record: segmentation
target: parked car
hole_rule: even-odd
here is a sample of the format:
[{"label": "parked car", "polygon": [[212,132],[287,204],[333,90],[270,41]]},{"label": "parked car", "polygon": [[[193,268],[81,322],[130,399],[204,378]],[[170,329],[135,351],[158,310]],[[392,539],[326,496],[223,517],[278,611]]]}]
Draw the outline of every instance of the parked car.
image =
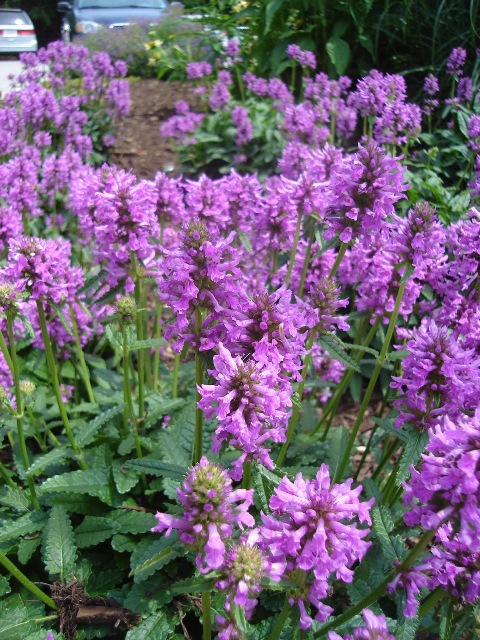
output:
[{"label": "parked car", "polygon": [[102,28],[121,28],[136,22],[147,24],[154,24],[160,21],[168,6],[167,0],[60,0],[57,4],[57,10],[64,14],[61,30],[63,42],[69,42],[75,37],[81,37],[95,32]]},{"label": "parked car", "polygon": [[38,44],[33,23],[25,11],[18,9],[8,8],[10,9],[0,9],[0,53],[9,53],[36,52],[38,49]]}]

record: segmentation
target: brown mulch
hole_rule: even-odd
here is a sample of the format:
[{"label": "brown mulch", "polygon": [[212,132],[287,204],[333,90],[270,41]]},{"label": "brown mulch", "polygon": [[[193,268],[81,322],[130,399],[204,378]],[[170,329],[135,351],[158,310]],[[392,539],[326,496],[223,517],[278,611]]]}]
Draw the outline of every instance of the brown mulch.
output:
[{"label": "brown mulch", "polygon": [[119,167],[126,170],[132,170],[137,177],[143,179],[152,179],[158,171],[170,172],[174,175],[178,174],[180,168],[177,157],[170,142],[160,135],[160,125],[175,113],[175,105],[178,100],[185,100],[194,108],[199,102],[190,85],[174,81],[170,82],[159,81],[154,79],[134,79],[130,82],[131,108],[130,114],[123,121],[118,135],[116,145],[110,154],[110,161]]}]

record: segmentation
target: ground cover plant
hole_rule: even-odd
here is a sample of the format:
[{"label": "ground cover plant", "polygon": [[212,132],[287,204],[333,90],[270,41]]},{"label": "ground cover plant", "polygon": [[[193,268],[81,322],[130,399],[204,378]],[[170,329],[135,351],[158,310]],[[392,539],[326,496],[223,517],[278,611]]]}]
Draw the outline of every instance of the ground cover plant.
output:
[{"label": "ground cover plant", "polygon": [[[475,638],[479,621],[480,373],[479,329],[478,92],[473,68],[470,98],[460,89],[466,62],[463,50],[454,49],[447,64],[453,92],[442,116],[451,120],[447,166],[442,143],[435,155],[430,148],[429,122],[437,105],[435,78],[428,78],[425,104],[409,103],[400,77],[372,72],[351,89],[347,82],[304,73],[317,64],[311,52],[290,49],[306,77],[299,101],[281,82],[248,75],[243,80],[253,94],[271,100],[282,136],[271,145],[278,170],[250,173],[240,157],[222,177],[173,178],[159,171],[151,182],[107,164],[96,166],[92,138],[104,143],[114,119],[129,107],[122,65],[103,55],[90,58],[86,49],[59,43],[28,58],[18,91],[7,98],[0,111],[3,139],[1,183],[0,368],[2,390],[0,522],[0,638],[37,640],[108,637],[130,640],[189,638],[311,639],[318,638]],[[170,128],[201,124],[206,115],[184,118],[187,105],[181,105]],[[235,136],[249,131],[245,113],[238,111]],[[206,95],[223,100],[226,75]],[[351,402],[354,419],[346,424],[335,415]],[[190,68],[192,79],[205,75],[205,64]],[[240,57],[235,42],[228,44],[228,58]],[[99,97],[94,109],[88,110],[90,94]],[[461,136],[458,156],[454,157],[455,136]]]}]

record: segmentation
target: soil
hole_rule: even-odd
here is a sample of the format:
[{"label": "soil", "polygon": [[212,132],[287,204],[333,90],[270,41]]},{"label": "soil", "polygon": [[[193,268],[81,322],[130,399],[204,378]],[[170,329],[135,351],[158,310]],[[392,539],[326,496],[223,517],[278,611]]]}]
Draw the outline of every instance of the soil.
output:
[{"label": "soil", "polygon": [[135,79],[130,82],[131,105],[130,114],[122,122],[118,136],[116,145],[110,154],[110,161],[119,167],[133,172],[139,179],[153,179],[158,171],[168,172],[174,175],[178,175],[180,168],[179,162],[170,142],[161,136],[160,131],[161,124],[175,113],[175,105],[177,101],[184,100],[194,108],[199,101],[190,85],[178,82],[166,82],[153,79]]}]

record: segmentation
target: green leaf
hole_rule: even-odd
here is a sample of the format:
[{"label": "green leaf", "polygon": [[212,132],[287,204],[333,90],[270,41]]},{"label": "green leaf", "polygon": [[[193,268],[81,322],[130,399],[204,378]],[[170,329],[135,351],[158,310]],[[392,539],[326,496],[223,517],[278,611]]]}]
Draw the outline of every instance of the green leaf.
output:
[{"label": "green leaf", "polygon": [[119,529],[118,525],[109,517],[105,517],[91,516],[87,515],[79,526],[74,530],[78,548],[82,549],[97,545],[113,536]]},{"label": "green leaf", "polygon": [[331,37],[326,44],[326,51],[338,75],[342,75],[345,71],[350,61],[350,47],[346,41],[341,38],[335,37]]},{"label": "green leaf", "polygon": [[173,595],[192,593],[201,593],[211,591],[214,586],[215,578],[208,579],[200,576],[175,582],[171,587],[171,591]]},{"label": "green leaf", "polygon": [[9,593],[10,593],[11,589],[10,585],[7,579],[7,578],[2,575],[0,575],[0,596],[3,596]]},{"label": "green leaf", "polygon": [[155,541],[148,540],[146,545],[140,543],[132,554],[130,562],[131,566],[130,576],[134,576],[134,582],[139,583],[146,579],[159,569],[182,553],[182,549],[176,547],[178,535],[172,535],[168,537],[163,536]]},{"label": "green leaf", "polygon": [[49,304],[55,311],[61,323],[66,331],[67,331],[68,335],[73,336],[72,328],[64,314],[63,310],[58,304],[54,303],[49,299]]},{"label": "green leaf", "polygon": [[402,483],[410,474],[410,466],[418,463],[428,441],[428,433],[419,431],[411,436],[407,442],[400,461],[398,471],[395,480],[395,484],[400,487]]},{"label": "green leaf", "polygon": [[46,569],[51,575],[59,575],[61,581],[68,577],[73,570],[77,555],[77,550],[72,526],[66,510],[61,505],[55,505],[51,510],[48,522],[44,530],[43,537],[43,558]]},{"label": "green leaf", "polygon": [[52,492],[61,493],[71,493],[84,494],[98,498],[107,504],[112,505],[112,489],[109,474],[106,470],[100,469],[93,469],[89,470],[79,470],[54,476],[45,480],[38,490],[39,495],[47,494]]},{"label": "green leaf", "polygon": [[27,473],[30,475],[36,475],[41,473],[48,467],[65,459],[74,457],[74,451],[69,447],[64,447],[60,446],[52,450],[36,459],[29,468]]},{"label": "green leaf", "polygon": [[112,469],[113,477],[117,491],[121,494],[127,493],[129,491],[138,483],[139,479],[138,474],[133,469],[129,468],[120,460],[114,460],[112,463]]},{"label": "green leaf", "polygon": [[90,444],[101,427],[113,418],[123,412],[124,407],[124,403],[115,406],[101,414],[87,424],[83,424],[81,429],[76,430],[76,439],[77,443],[80,447],[84,447],[89,444]]},{"label": "green leaf", "polygon": [[167,640],[171,635],[171,628],[164,614],[162,613],[154,613],[144,620],[138,625],[128,631],[125,637],[125,640]]},{"label": "green leaf", "polygon": [[19,538],[25,535],[30,535],[42,530],[47,519],[47,514],[36,511],[15,519],[7,524],[3,524],[0,531],[0,543],[11,539]]},{"label": "green leaf", "polygon": [[374,506],[371,513],[374,526],[373,532],[379,541],[386,556],[394,561],[398,561],[402,559],[397,555],[396,550],[390,538],[390,532],[394,529],[394,524],[389,509],[384,506]]},{"label": "green leaf", "polygon": [[153,348],[164,346],[167,342],[165,338],[159,337],[161,338],[152,338],[141,340],[134,340],[128,344],[128,351],[140,349]]},{"label": "green leaf", "polygon": [[29,620],[28,611],[21,600],[20,596],[16,595],[3,602],[0,602],[0,640],[25,640],[26,636],[41,627],[35,620]]},{"label": "green leaf", "polygon": [[247,251],[248,253],[252,254],[253,252],[253,248],[252,248],[249,236],[244,232],[238,229],[237,234],[242,244]]},{"label": "green leaf", "polygon": [[21,540],[18,546],[17,556],[19,561],[20,562],[25,565],[30,559],[35,552],[42,541],[42,537],[40,533],[36,537],[32,537]]},{"label": "green leaf", "polygon": [[183,480],[188,472],[188,468],[155,459],[144,458],[140,459],[128,461],[124,464],[128,468],[148,474],[156,476],[167,477],[177,480]]},{"label": "green leaf", "polygon": [[324,334],[319,338],[318,342],[322,348],[326,351],[337,360],[341,362],[348,368],[360,373],[360,369],[358,364],[345,352],[333,337],[329,334]]},{"label": "green leaf", "polygon": [[402,615],[399,620],[395,632],[395,638],[398,640],[413,640],[416,638],[416,634],[419,624],[419,619],[417,615],[413,618],[407,618]]},{"label": "green leaf", "polygon": [[10,507],[15,510],[19,512],[28,512],[30,507],[30,502],[28,497],[25,491],[22,491],[16,488],[6,487],[2,490],[2,494],[0,497],[0,504]]},{"label": "green leaf", "polygon": [[149,532],[157,523],[157,521],[154,514],[124,507],[118,509],[111,513],[111,518],[115,521],[118,526],[118,531],[123,534],[136,534]]},{"label": "green leaf", "polygon": [[265,25],[264,34],[267,34],[270,30],[272,22],[276,14],[283,4],[285,0],[270,0],[265,7]]}]

